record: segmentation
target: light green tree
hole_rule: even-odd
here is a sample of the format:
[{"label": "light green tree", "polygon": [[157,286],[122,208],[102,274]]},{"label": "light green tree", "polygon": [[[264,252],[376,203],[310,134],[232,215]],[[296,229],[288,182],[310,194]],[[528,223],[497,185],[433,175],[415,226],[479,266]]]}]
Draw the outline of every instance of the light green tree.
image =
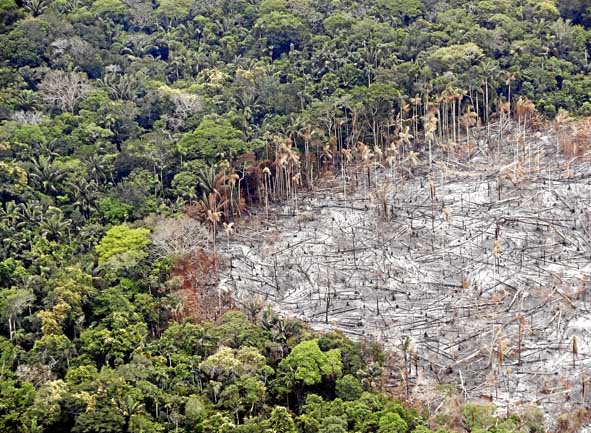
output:
[{"label": "light green tree", "polygon": [[323,353],[318,346],[318,339],[301,342],[292,351],[286,358],[282,360],[279,366],[281,370],[286,370],[292,373],[295,379],[302,382],[307,385],[314,385],[320,383],[324,377],[339,377],[342,372],[342,366],[339,349],[333,349]]},{"label": "light green tree", "polygon": [[116,269],[133,266],[146,257],[145,247],[150,244],[149,235],[149,230],[144,228],[133,229],[126,225],[119,225],[111,228],[96,247],[96,251],[98,255],[99,264],[110,266]]},{"label": "light green tree", "polygon": [[214,114],[205,117],[194,131],[185,134],[178,144],[178,151],[187,159],[203,159],[213,163],[220,157],[233,157],[249,150],[247,143],[245,142],[243,133],[232,126],[231,122],[227,118]]},{"label": "light green tree", "polygon": [[396,413],[388,412],[381,417],[379,421],[379,426],[378,433],[406,433],[408,430],[408,426],[406,422]]},{"label": "light green tree", "polygon": [[270,432],[275,433],[295,433],[296,429],[294,421],[291,415],[288,410],[284,407],[280,406],[276,406],[271,413],[269,421],[269,426]]}]

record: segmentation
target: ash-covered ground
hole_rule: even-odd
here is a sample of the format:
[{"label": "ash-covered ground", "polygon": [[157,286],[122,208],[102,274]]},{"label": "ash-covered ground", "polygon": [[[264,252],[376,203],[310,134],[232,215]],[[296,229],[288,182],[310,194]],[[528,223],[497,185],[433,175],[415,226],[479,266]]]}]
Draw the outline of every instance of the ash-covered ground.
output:
[{"label": "ash-covered ground", "polygon": [[[530,404],[539,405],[550,417],[591,401],[591,157],[557,155],[555,138],[545,132],[535,135],[517,151],[508,143],[487,155],[483,141],[468,162],[443,153],[436,155],[430,175],[427,156],[415,167],[380,168],[377,160],[368,177],[366,168],[350,166],[346,188],[340,178],[328,179],[315,192],[301,193],[297,200],[273,209],[269,219],[253,217],[239,227],[223,250],[225,266],[220,285],[244,303],[260,300],[272,304],[280,313],[301,319],[317,329],[337,329],[354,338],[366,338],[383,342],[386,348],[400,354],[404,339],[411,337],[410,358],[416,355],[418,372],[413,360],[409,379],[412,394],[435,408],[441,400],[429,399],[436,384],[453,383],[468,400],[486,399],[512,411]],[[394,369],[390,374],[390,384],[404,386],[405,375]]]}]

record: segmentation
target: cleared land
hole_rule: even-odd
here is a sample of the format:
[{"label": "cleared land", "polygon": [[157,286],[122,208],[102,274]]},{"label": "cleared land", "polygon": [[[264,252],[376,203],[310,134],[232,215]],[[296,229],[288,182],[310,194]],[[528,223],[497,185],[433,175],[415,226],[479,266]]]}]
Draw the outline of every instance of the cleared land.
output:
[{"label": "cleared land", "polygon": [[503,408],[538,403],[550,414],[562,412],[568,407],[591,402],[591,287],[591,158],[576,149],[557,154],[558,137],[549,129],[523,135],[508,128],[501,143],[485,129],[479,135],[493,137],[490,143],[475,135],[469,153],[441,149],[434,157],[431,174],[427,155],[421,155],[421,162],[401,158],[391,167],[381,167],[376,157],[370,165],[350,164],[344,186],[342,177],[328,179],[315,190],[272,210],[269,218],[252,216],[223,246],[224,264],[220,286],[245,304],[258,300],[268,302],[285,315],[299,318],[320,329],[335,328],[352,337],[379,340],[401,360],[407,359],[407,371],[391,371],[390,382],[429,402],[435,410],[443,397],[429,401],[433,385],[452,382],[470,400],[486,398]]}]

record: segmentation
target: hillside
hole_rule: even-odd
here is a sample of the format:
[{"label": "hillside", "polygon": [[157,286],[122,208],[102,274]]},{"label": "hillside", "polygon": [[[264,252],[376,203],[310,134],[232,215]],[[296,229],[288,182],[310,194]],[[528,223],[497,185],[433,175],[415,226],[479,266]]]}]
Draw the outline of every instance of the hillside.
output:
[{"label": "hillside", "polygon": [[591,84],[589,60],[591,7],[586,0],[512,0],[467,2],[456,0],[0,0],[0,433],[299,432],[427,433],[431,431],[492,432],[579,431],[589,420],[589,156]]}]

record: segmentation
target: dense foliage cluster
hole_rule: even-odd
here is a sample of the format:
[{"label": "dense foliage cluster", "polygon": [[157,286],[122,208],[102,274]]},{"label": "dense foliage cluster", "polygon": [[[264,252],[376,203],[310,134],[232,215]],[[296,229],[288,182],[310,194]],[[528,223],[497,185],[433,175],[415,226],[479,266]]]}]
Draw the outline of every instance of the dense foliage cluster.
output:
[{"label": "dense foliage cluster", "polygon": [[[161,431],[392,432],[426,431],[419,415],[369,391],[373,386],[359,347],[337,337],[314,339],[301,329],[278,329],[277,321],[259,327],[234,314],[215,325],[168,324],[182,310],[169,270],[176,257],[187,252],[187,238],[202,246],[219,228],[251,204],[292,195],[295,188],[311,186],[317,173],[337,159],[349,161],[351,150],[362,140],[379,152],[396,136],[408,145],[423,132],[430,145],[439,119],[439,139],[499,115],[537,111],[551,118],[562,109],[575,114],[591,114],[591,82],[588,61],[590,11],[581,9],[582,1],[514,0],[469,2],[429,0],[261,0],[0,0],[0,432],[157,432]],[[155,221],[154,214],[176,214],[189,205],[189,216],[206,222],[209,229],[200,231],[184,218],[182,242]],[[159,240],[149,233],[160,226]]]},{"label": "dense foliage cluster", "polygon": [[[80,351],[64,345],[67,340],[57,334],[49,334],[35,343],[33,350],[27,353],[4,338],[0,339],[2,367],[0,371],[0,432],[151,433],[174,431],[213,433],[345,433],[349,431],[361,433],[430,433],[423,413],[407,408],[376,391],[380,383],[382,354],[374,347],[356,344],[337,334],[315,337],[298,323],[282,321],[267,311],[259,315],[256,325],[241,313],[229,312],[216,324],[196,324],[189,321],[173,324],[157,339],[146,340],[148,331],[141,320],[142,314],[127,297],[108,290],[95,307],[101,324],[82,332]],[[453,417],[448,414],[439,418],[443,426],[453,420],[474,431],[493,431],[497,433],[517,431],[534,431],[540,427],[539,414],[501,420],[493,417],[491,407],[467,405]]]}]

